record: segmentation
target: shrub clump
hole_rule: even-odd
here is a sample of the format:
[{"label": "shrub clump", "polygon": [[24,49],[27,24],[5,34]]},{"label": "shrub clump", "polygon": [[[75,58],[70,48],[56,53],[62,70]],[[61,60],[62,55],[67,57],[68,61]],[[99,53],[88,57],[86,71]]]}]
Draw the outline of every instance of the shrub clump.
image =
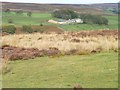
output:
[{"label": "shrub clump", "polygon": [[32,12],[27,12],[27,16],[31,17],[32,16]]},{"label": "shrub clump", "polygon": [[34,32],[31,26],[29,25],[23,25],[22,27],[22,31],[26,33],[33,33]]},{"label": "shrub clump", "polygon": [[8,19],[8,23],[13,23],[13,20],[12,19]]},{"label": "shrub clump", "polygon": [[8,26],[3,26],[2,28],[2,32],[4,32],[10,34],[14,34],[16,30],[16,27],[13,25],[6,25]]},{"label": "shrub clump", "polygon": [[8,8],[4,10],[6,13],[10,13],[10,9]]},{"label": "shrub clump", "polygon": [[43,26],[42,22],[40,25],[41,26]]}]

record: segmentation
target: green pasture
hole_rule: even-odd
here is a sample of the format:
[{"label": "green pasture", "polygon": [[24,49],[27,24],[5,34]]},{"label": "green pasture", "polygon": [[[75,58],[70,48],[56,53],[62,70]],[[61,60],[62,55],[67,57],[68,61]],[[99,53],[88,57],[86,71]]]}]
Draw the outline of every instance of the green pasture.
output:
[{"label": "green pasture", "polygon": [[7,13],[3,12],[2,17],[3,25],[9,24],[8,21],[8,19],[12,19],[13,21],[12,25],[13,24],[17,26],[26,25],[40,25],[42,23],[44,25],[50,25],[54,26],[53,25],[63,29],[64,30],[68,31],[72,31],[87,30],[93,30],[108,29],[118,29],[118,17],[117,15],[107,16],[103,16],[106,17],[109,21],[109,25],[104,25],[88,24],[76,24],[72,25],[74,24],[68,25],[58,25],[50,23],[48,23],[48,20],[51,19],[57,19],[53,17],[52,16],[50,13],[32,13],[32,16],[31,17],[27,16],[27,14],[25,13],[21,14],[17,14],[14,12]]},{"label": "green pasture", "polygon": [[118,29],[118,16],[116,15],[112,16],[103,16],[106,17],[108,19],[109,23],[108,25],[104,25],[90,24],[76,24],[72,25],[74,24],[68,25],[60,25],[60,27],[67,31],[73,31],[86,30],[94,30],[107,29],[111,29],[109,30],[113,29],[111,30],[116,29]]},{"label": "green pasture", "polygon": [[17,14],[14,12],[7,13],[3,12],[2,14],[3,18],[2,16],[3,21],[2,19],[3,23],[3,26],[5,24],[9,24],[8,21],[8,19],[12,19],[13,20],[13,24],[18,26],[21,25],[40,25],[41,23],[45,23],[50,19],[52,18],[51,14],[47,13],[32,13],[32,16],[30,17],[26,15],[28,14],[25,13],[21,14]]},{"label": "green pasture", "polygon": [[23,60],[17,61],[10,61],[7,68],[10,70],[5,74],[3,74],[3,87],[6,88],[72,88],[77,84],[81,85],[84,88],[117,88],[118,86],[118,54],[114,52],[105,52],[92,55],[94,54],[89,55],[85,55],[77,56],[79,55],[72,56],[74,55],[68,56],[64,56],[52,58],[48,57],[41,57],[29,60],[21,61]]}]

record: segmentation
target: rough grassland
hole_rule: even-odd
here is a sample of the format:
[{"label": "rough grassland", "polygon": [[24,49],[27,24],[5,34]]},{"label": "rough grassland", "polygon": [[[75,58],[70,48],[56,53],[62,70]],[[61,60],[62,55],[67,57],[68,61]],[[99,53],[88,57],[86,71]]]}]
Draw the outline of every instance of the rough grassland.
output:
[{"label": "rough grassland", "polygon": [[8,67],[10,70],[11,71],[3,75],[3,87],[8,87],[6,88],[15,87],[19,88],[23,87],[26,88],[39,87],[46,88],[53,87],[53,88],[57,87],[61,88],[62,87],[66,88],[67,87],[74,87],[74,85],[79,84],[83,87],[86,88],[114,88],[118,86],[118,54],[114,52],[108,52],[104,53],[101,53],[93,55],[73,56],[67,56],[56,58],[43,57],[34,59],[33,60],[23,61],[13,61],[9,62]]},{"label": "rough grassland", "polygon": [[[48,49],[52,47],[58,48],[59,50],[64,52],[65,51],[76,50],[76,49],[81,52],[90,51],[90,52],[94,50],[98,51],[98,50],[102,51],[117,50],[118,48],[118,39],[116,34],[115,36],[114,33],[115,31],[112,33],[113,32],[111,31],[106,31],[108,32],[106,33],[102,31],[94,32],[92,31],[85,31],[87,32],[83,31],[85,32],[80,33],[82,32],[71,33],[67,32],[61,34],[57,34],[53,33],[49,34],[42,33],[26,34],[14,35],[10,35],[2,37],[2,39],[0,40],[2,43],[2,45],[7,45],[19,47],[30,48],[37,48],[41,50],[44,49]],[[104,34],[102,35],[97,35],[102,32]],[[113,34],[114,35],[109,35],[106,34],[109,33]],[[96,33],[98,33],[95,35],[91,36],[92,34]],[[90,33],[90,36],[88,36],[87,33]],[[83,36],[84,35],[86,36]]]}]

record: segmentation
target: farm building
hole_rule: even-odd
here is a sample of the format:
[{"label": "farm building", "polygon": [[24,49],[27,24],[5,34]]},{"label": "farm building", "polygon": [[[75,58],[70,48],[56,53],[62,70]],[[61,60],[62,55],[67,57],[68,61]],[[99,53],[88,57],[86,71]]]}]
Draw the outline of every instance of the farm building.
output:
[{"label": "farm building", "polygon": [[47,21],[50,23],[59,24],[66,24],[79,23],[83,23],[83,19],[82,21],[79,17],[78,19],[74,19],[64,20],[51,20]]},{"label": "farm building", "polygon": [[51,23],[58,24],[58,22],[54,20],[50,20],[47,22]]}]

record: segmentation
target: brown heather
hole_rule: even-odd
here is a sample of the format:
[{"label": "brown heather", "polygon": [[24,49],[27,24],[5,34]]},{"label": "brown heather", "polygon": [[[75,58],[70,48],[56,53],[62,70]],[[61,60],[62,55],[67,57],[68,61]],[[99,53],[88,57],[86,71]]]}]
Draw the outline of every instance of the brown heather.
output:
[{"label": "brown heather", "polygon": [[8,45],[17,47],[28,48],[36,48],[40,50],[47,49],[52,48],[50,47],[56,48],[62,52],[68,54],[68,55],[73,53],[71,52],[73,52],[80,55],[91,53],[94,53],[104,51],[108,51],[112,50],[117,51],[118,49],[118,31],[116,30],[101,30],[99,31],[89,31],[71,32],[65,32],[60,34],[54,33],[48,33],[50,34],[44,33],[40,34],[42,33],[25,34],[13,35],[9,35],[3,36],[1,40],[3,46],[4,45]]}]

